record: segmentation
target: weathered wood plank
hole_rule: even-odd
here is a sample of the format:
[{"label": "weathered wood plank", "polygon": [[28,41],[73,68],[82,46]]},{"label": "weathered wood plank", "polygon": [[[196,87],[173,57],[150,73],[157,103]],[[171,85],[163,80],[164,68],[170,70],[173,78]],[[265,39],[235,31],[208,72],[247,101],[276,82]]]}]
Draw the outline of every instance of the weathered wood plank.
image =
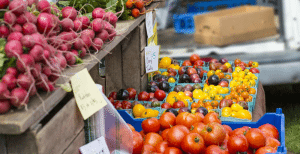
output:
[{"label": "weathered wood plank", "polygon": [[141,76],[142,76],[146,73],[145,62],[145,51],[144,49],[141,53]]},{"label": "weathered wood plank", "polygon": [[38,149],[36,143],[35,133],[33,131],[27,130],[27,131],[20,135],[6,135],[7,150],[7,154],[17,154],[21,153],[26,154],[33,154],[33,153],[37,154]]},{"label": "weathered wood plank", "polygon": [[[127,47],[122,47],[122,63],[123,73],[122,71],[123,78],[122,76],[123,84],[122,88],[128,88],[130,87],[136,89],[138,93],[140,90],[140,77],[141,65],[140,61],[141,57],[140,46],[140,41],[139,28],[136,28],[130,35],[129,39],[125,39],[122,43],[122,46],[126,46]],[[110,65],[105,65],[108,66]]]},{"label": "weathered wood plank", "polygon": [[74,139],[84,127],[84,121],[75,101],[75,97],[68,102],[68,103],[38,132],[36,136],[36,140],[38,149],[38,153],[43,154],[47,154],[47,153],[51,154],[55,153],[58,154],[63,152],[66,148]]},{"label": "weathered wood plank", "polygon": [[85,135],[84,128],[75,139],[63,153],[64,154],[79,154],[79,148],[85,144]]},{"label": "weathered wood plank", "polygon": [[104,82],[106,82],[105,78],[101,77],[99,74],[99,64],[98,64],[94,66],[89,72],[92,78],[96,84],[98,84],[102,85],[103,89],[104,94],[105,93],[105,89],[106,85],[105,87],[106,83]]},{"label": "weathered wood plank", "polygon": [[113,91],[117,91],[122,88],[122,58],[121,45],[119,45],[114,49],[112,50],[112,54],[106,56],[105,59],[106,68],[105,72],[106,80],[106,85],[105,90],[106,88],[106,94],[108,94]]},{"label": "weathered wood plank", "polygon": [[145,22],[143,22],[139,25],[140,33],[140,51],[143,51],[144,49],[147,45],[147,39],[146,26]]},{"label": "weathered wood plank", "polygon": [[148,80],[148,74],[144,74],[141,78],[141,91],[146,91]]},{"label": "weathered wood plank", "polygon": [[6,143],[5,136],[4,135],[0,135],[0,153],[3,154],[7,154],[6,147]]}]

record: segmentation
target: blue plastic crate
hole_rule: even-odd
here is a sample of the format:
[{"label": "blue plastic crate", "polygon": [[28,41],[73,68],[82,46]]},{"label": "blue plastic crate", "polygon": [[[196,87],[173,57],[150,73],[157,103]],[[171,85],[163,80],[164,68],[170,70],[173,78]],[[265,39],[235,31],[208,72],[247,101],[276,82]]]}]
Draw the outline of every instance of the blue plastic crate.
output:
[{"label": "blue plastic crate", "polygon": [[185,14],[174,14],[173,17],[174,28],[176,33],[191,34],[193,34],[195,31],[194,20],[194,16],[202,13],[187,13]]},{"label": "blue plastic crate", "polygon": [[268,123],[273,125],[278,129],[279,133],[279,140],[281,144],[280,148],[279,146],[276,154],[285,154],[287,153],[287,149],[285,146],[285,117],[283,113],[281,108],[277,108],[276,111],[276,113],[267,113],[256,122],[222,122],[222,124],[229,125],[233,130],[244,126],[248,126],[252,128],[257,128],[262,125]]}]

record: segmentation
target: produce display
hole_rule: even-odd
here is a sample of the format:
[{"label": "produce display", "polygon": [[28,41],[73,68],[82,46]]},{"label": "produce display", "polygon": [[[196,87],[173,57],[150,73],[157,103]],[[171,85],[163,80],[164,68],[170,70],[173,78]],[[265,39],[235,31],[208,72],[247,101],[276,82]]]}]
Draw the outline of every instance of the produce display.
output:
[{"label": "produce display", "polygon": [[69,6],[59,9],[55,4],[51,4],[46,0],[37,1],[3,0],[0,6],[1,11],[5,12],[1,20],[0,29],[0,76],[1,80],[0,85],[0,114],[4,114],[12,108],[19,108],[26,107],[29,102],[29,98],[37,94],[40,90],[48,92],[56,90],[55,83],[62,74],[63,70],[67,68],[83,62],[81,58],[100,52],[106,52],[101,50],[104,44],[113,40],[117,34],[115,29],[118,18],[116,14],[112,12],[108,12],[99,7],[92,10],[92,16],[91,20],[86,16],[81,15],[80,11],[74,8]]},{"label": "produce display", "polygon": [[218,114],[214,112],[210,112],[205,115],[199,112],[194,113],[182,112],[177,115],[170,111],[164,113],[158,118],[149,118],[141,122],[142,131],[138,132],[132,125],[128,124],[133,133],[133,154],[149,153],[180,154],[186,153],[195,154],[237,154],[235,153],[257,154],[276,153],[278,148],[281,144],[279,137],[279,131],[274,125],[267,123],[261,125],[255,128],[247,126],[238,127],[233,129],[230,125],[222,124]]}]

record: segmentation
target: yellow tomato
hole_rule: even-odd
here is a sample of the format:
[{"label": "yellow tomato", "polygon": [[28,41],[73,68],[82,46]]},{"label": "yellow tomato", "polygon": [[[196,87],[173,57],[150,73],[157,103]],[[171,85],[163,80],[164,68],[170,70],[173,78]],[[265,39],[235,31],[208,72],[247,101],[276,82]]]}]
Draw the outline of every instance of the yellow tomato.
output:
[{"label": "yellow tomato", "polygon": [[249,80],[249,83],[251,87],[255,86],[256,84],[255,80]]},{"label": "yellow tomato", "polygon": [[213,99],[209,96],[207,96],[203,99],[209,100]]},{"label": "yellow tomato", "polygon": [[231,112],[223,112],[222,111],[221,116],[226,117],[230,117],[231,116]]},{"label": "yellow tomato", "polygon": [[141,118],[146,118],[155,117],[155,112],[151,109],[147,109],[141,114]]},{"label": "yellow tomato", "polygon": [[186,96],[184,92],[178,92],[177,95],[178,95],[180,99],[184,97],[185,96]]},{"label": "yellow tomato", "polygon": [[249,71],[249,69],[245,69],[244,72],[247,74]]},{"label": "yellow tomato", "polygon": [[224,95],[225,94],[229,93],[229,88],[225,87],[221,89],[223,89],[225,91]]},{"label": "yellow tomato", "polygon": [[165,57],[161,59],[160,63],[163,69],[164,68],[168,68],[169,66],[170,64],[171,66],[171,61],[172,61],[170,57]]},{"label": "yellow tomato", "polygon": [[238,73],[243,70],[242,69],[242,68],[238,66],[238,67],[235,68],[235,71]]},{"label": "yellow tomato", "polygon": [[189,105],[187,99],[181,99],[181,100],[185,105],[185,107],[188,107]]},{"label": "yellow tomato", "polygon": [[226,94],[227,93],[225,89],[226,88],[221,88],[219,91],[220,94]]},{"label": "yellow tomato", "polygon": [[236,111],[232,111],[231,113],[231,117],[236,117],[237,116],[237,112]]},{"label": "yellow tomato", "polygon": [[259,66],[259,63],[257,62],[253,62],[252,65],[252,67],[256,67],[255,68]]},{"label": "yellow tomato", "polygon": [[174,68],[174,66],[176,65],[172,64],[167,67],[169,68]]},{"label": "yellow tomato", "polygon": [[173,95],[177,95],[177,92],[175,91],[173,91],[169,93],[168,96]]},{"label": "yellow tomato", "polygon": [[245,74],[245,72],[244,71],[240,71],[238,74],[239,77],[244,78]]},{"label": "yellow tomato", "polygon": [[166,97],[166,102],[170,104],[172,107],[174,103],[180,99],[177,95],[173,95],[169,96],[169,94],[167,98]]},{"label": "yellow tomato", "polygon": [[252,116],[250,112],[247,110],[243,110],[245,109],[238,111],[236,117],[236,118],[245,119],[252,120]]},{"label": "yellow tomato", "polygon": [[227,61],[224,65],[228,68],[231,68],[231,64],[228,62]]},{"label": "yellow tomato", "polygon": [[215,71],[211,70],[209,72],[208,70],[207,76],[209,77],[215,74]]},{"label": "yellow tomato", "polygon": [[175,65],[174,69],[179,70],[180,68],[180,66],[179,65]]},{"label": "yellow tomato", "polygon": [[138,104],[134,106],[133,109],[133,115],[136,117],[141,117],[142,113],[146,110],[145,108],[142,104]]},{"label": "yellow tomato", "polygon": [[203,92],[209,92],[210,88],[207,86],[205,87],[203,87]]},{"label": "yellow tomato", "polygon": [[202,94],[202,90],[201,89],[197,89],[193,91],[193,98],[197,99],[201,99],[200,98]]},{"label": "yellow tomato", "polygon": [[216,74],[223,72],[219,69],[215,71],[215,75]]},{"label": "yellow tomato", "polygon": [[168,79],[168,82],[171,83],[175,83],[177,81],[175,79],[171,77],[171,78]]},{"label": "yellow tomato", "polygon": [[197,108],[192,108],[191,111],[192,114],[196,113]]},{"label": "yellow tomato", "polygon": [[234,71],[232,74],[232,76],[233,78],[238,77],[238,72]]},{"label": "yellow tomato", "polygon": [[223,96],[221,95],[215,95],[215,100],[222,100],[223,98]]},{"label": "yellow tomato", "polygon": [[232,110],[237,112],[244,109],[243,108],[241,105],[240,105],[236,103],[232,104],[231,108]]},{"label": "yellow tomato", "polygon": [[168,76],[169,73],[168,72],[164,72],[160,75],[163,75]]},{"label": "yellow tomato", "polygon": [[232,110],[230,107],[224,107],[223,109],[222,107],[222,112],[230,112],[231,114]]}]

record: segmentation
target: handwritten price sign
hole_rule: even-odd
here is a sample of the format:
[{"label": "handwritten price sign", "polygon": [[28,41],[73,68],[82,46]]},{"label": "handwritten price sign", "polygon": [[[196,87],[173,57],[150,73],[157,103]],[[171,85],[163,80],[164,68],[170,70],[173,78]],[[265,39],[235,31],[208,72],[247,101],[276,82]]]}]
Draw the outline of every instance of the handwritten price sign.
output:
[{"label": "handwritten price sign", "polygon": [[79,149],[82,154],[110,154],[110,153],[104,138],[102,135],[101,137],[79,148]]},{"label": "handwritten price sign", "polygon": [[147,13],[146,14],[146,29],[148,38],[149,38],[154,34],[153,31],[153,16],[152,11]]},{"label": "handwritten price sign", "polygon": [[158,58],[159,50],[159,46],[147,46],[149,47],[145,47],[145,61],[146,73],[151,73],[149,72],[157,71],[158,69]]},{"label": "handwritten price sign", "polygon": [[71,83],[73,88],[73,92],[79,109],[84,119],[85,120],[98,111],[102,108],[107,104],[102,95],[87,70],[88,69],[84,69],[71,77]]}]

